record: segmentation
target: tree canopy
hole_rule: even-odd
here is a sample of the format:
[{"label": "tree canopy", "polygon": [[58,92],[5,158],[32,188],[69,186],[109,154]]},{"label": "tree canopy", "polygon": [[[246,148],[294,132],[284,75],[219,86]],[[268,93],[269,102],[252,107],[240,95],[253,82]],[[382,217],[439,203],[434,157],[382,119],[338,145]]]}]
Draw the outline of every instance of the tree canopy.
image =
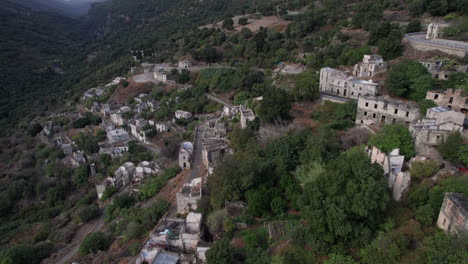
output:
[{"label": "tree canopy", "polygon": [[369,144],[375,146],[385,153],[388,153],[394,149],[399,148],[401,155],[404,155],[406,159],[413,157],[417,153],[415,153],[413,140],[408,128],[402,125],[384,125],[381,129],[377,134],[370,138]]},{"label": "tree canopy", "polygon": [[317,177],[315,181],[307,183],[304,190],[301,207],[304,219],[308,221],[306,235],[312,247],[320,252],[330,252],[342,250],[348,245],[362,246],[370,241],[381,220],[390,199],[382,168],[376,164],[371,164],[368,157],[358,149],[354,148],[342,154],[325,166],[325,172]]}]

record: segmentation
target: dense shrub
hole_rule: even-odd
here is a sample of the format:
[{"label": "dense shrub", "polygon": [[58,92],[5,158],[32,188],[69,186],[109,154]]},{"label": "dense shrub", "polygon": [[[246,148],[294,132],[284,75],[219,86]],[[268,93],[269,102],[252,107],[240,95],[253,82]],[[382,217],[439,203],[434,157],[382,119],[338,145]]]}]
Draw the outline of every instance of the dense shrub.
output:
[{"label": "dense shrub", "polygon": [[110,238],[105,234],[101,232],[94,232],[87,235],[86,236],[79,247],[79,251],[80,255],[86,255],[92,253],[94,253],[100,250],[106,250],[110,245]]}]

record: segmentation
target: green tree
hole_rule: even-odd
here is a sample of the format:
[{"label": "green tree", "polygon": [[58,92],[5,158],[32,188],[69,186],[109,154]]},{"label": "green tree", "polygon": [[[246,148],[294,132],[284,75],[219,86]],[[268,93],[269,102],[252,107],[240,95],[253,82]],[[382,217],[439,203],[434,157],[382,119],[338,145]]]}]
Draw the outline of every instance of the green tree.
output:
[{"label": "green tree", "polygon": [[415,179],[429,178],[435,175],[439,169],[439,165],[435,161],[429,160],[427,161],[416,161],[412,163],[411,164],[411,170],[410,168],[411,177]]},{"label": "green tree", "polygon": [[319,86],[319,75],[315,71],[307,70],[297,75],[296,76],[296,82],[292,92],[293,98],[294,96],[295,101],[300,101],[305,100],[314,101],[320,97]]},{"label": "green tree", "polygon": [[402,32],[398,29],[393,29],[388,36],[380,40],[378,44],[379,50],[379,52],[385,60],[389,60],[394,59],[401,56],[403,51],[403,46],[401,42],[402,36]]},{"label": "green tree", "polygon": [[369,140],[369,145],[375,146],[385,153],[388,153],[394,149],[399,148],[401,154],[405,156],[407,159],[414,156],[416,154],[414,148],[413,140],[411,135],[409,131],[405,126],[401,125],[384,125],[380,131]]},{"label": "green tree", "polygon": [[417,209],[415,213],[415,219],[423,225],[427,226],[432,224],[433,222],[435,213],[433,208],[428,204],[425,205]]},{"label": "green tree", "polygon": [[437,105],[433,100],[427,99],[422,99],[417,102],[419,109],[420,115],[425,117],[427,110],[428,109],[438,106]]},{"label": "green tree", "polygon": [[331,254],[329,259],[324,262],[324,264],[357,264],[357,262],[353,260],[353,258],[352,257],[338,254]]},{"label": "green tree", "polygon": [[468,257],[468,253],[466,249],[468,248],[468,238],[466,233],[454,234],[449,234],[442,231],[436,231],[434,234],[428,237],[424,241],[424,252],[425,258],[428,264],[461,264],[465,263]]},{"label": "green tree", "polygon": [[418,20],[411,20],[408,24],[406,28],[406,33],[420,32],[421,30],[421,22]]},{"label": "green tree", "polygon": [[331,252],[341,250],[350,244],[354,246],[362,246],[369,242],[373,234],[382,220],[384,212],[390,200],[382,168],[376,164],[372,164],[365,154],[358,149],[355,148],[343,153],[326,165],[326,172],[318,177],[313,183],[306,184],[302,197],[302,210],[304,219],[314,220],[306,225],[305,234],[312,247],[320,252]]},{"label": "green tree", "polygon": [[458,154],[459,150],[462,145],[463,141],[463,137],[462,136],[459,132],[455,132],[448,135],[437,147],[438,150],[443,157],[448,160],[452,162],[454,162],[458,161]]},{"label": "green tree", "polygon": [[239,18],[238,22],[240,25],[244,25],[248,24],[248,18],[246,17],[241,17],[243,18]]},{"label": "green tree", "polygon": [[232,18],[228,17],[229,18],[225,18],[223,22],[222,27],[227,29],[229,30],[233,30],[234,28],[233,29],[234,22]]},{"label": "green tree", "polygon": [[398,96],[406,98],[410,98],[413,100],[418,101],[425,98],[425,89],[428,89],[428,82],[430,75],[425,67],[417,61],[405,59],[400,63],[392,67],[389,74],[386,84],[389,93],[392,95]]},{"label": "green tree", "polygon": [[207,263],[214,264],[228,264],[235,263],[234,257],[234,253],[233,249],[230,245],[229,243],[229,239],[226,237],[220,240],[216,241],[213,245],[206,253],[206,255]]},{"label": "green tree", "polygon": [[458,158],[458,160],[462,162],[465,166],[468,166],[468,145],[462,145],[459,149],[457,154]]},{"label": "green tree", "polygon": [[81,186],[85,186],[88,181],[89,174],[88,172],[88,168],[86,164],[81,164],[75,171],[73,176],[73,180],[76,185]]},{"label": "green tree", "polygon": [[288,94],[283,90],[276,88],[270,88],[265,94],[258,109],[258,115],[263,122],[268,123],[280,122],[283,120],[290,118],[289,113],[290,108],[291,104]]},{"label": "green tree", "polygon": [[401,256],[407,249],[409,242],[403,235],[399,234],[390,234],[380,233],[377,238],[372,241],[373,242],[361,250],[362,263],[369,264],[394,264],[399,262]]},{"label": "green tree", "polygon": [[100,212],[99,207],[95,204],[94,203],[81,209],[78,214],[79,218],[82,222],[87,222],[98,216]]},{"label": "green tree", "polygon": [[97,251],[102,250],[107,250],[110,245],[110,241],[109,237],[105,234],[101,232],[93,232],[86,235],[79,248],[79,251],[80,255],[86,255],[97,252]]}]

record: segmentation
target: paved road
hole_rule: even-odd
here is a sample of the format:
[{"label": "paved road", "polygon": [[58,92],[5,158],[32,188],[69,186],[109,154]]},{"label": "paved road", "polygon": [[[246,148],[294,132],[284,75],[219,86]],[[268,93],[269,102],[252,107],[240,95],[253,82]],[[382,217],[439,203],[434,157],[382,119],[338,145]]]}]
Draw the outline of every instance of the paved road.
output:
[{"label": "paved road", "polygon": [[193,156],[193,160],[191,164],[191,173],[187,175],[186,182],[188,183],[192,181],[194,179],[200,177],[200,173],[204,167],[202,156],[202,136],[206,125],[206,121],[197,126],[196,131],[196,135],[194,145],[193,143],[194,147],[192,158]]},{"label": "paved road", "polygon": [[207,98],[224,105],[225,106],[229,108],[232,108],[233,106],[232,104],[214,95],[210,94],[206,94],[204,95],[208,97]]},{"label": "paved road", "polygon": [[420,32],[422,33],[413,33],[407,34],[406,33],[405,38],[410,41],[434,45],[442,47],[455,48],[464,50],[468,53],[468,43],[466,42],[458,41],[443,39],[431,39],[429,40],[425,39],[426,35],[427,34]]}]

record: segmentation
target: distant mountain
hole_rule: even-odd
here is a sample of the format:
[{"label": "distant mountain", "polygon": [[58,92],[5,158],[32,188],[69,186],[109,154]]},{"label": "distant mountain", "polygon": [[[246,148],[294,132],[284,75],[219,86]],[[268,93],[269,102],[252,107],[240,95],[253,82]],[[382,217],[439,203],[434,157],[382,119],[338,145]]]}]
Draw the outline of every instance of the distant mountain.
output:
[{"label": "distant mountain", "polygon": [[80,16],[86,14],[90,7],[92,3],[106,1],[104,0],[8,0],[10,1],[32,9],[36,11],[42,11],[59,13],[64,15],[71,16]]},{"label": "distant mountain", "polygon": [[72,18],[53,13],[35,11],[8,1],[0,3],[0,61],[0,78],[1,82],[0,91],[0,119],[14,116],[13,111],[16,106],[25,105],[25,100],[34,100],[38,98],[33,94],[51,94],[51,90],[55,89],[51,82],[55,82],[58,88],[62,78],[68,71],[66,61],[74,57],[82,48],[87,37],[81,29],[80,22]]}]

